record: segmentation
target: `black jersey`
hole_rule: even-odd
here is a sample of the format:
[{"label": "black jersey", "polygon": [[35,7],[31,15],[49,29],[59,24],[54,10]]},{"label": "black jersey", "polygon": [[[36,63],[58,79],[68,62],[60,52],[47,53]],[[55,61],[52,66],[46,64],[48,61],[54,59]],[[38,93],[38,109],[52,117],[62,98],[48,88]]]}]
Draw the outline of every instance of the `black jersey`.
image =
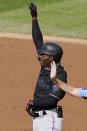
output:
[{"label": "black jersey", "polygon": [[[39,109],[51,109],[56,107],[59,100],[60,100],[64,97],[65,93],[64,91],[59,88],[56,84],[54,84],[50,78],[50,73],[51,67],[41,67],[41,68],[38,78],[36,85],[35,91],[34,94],[34,106],[38,108]],[[39,53],[43,45],[43,39],[41,31],[39,27],[38,22],[37,20],[32,20],[32,34],[33,40],[39,57]],[[67,83],[67,74],[64,69],[59,62],[58,64],[57,62],[57,69],[58,69],[56,77],[66,83]]]}]

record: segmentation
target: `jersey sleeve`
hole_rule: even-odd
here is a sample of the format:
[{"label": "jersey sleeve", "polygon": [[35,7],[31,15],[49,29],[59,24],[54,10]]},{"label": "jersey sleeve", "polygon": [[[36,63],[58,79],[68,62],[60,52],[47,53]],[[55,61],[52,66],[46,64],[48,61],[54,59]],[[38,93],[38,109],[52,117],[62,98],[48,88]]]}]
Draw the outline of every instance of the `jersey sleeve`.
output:
[{"label": "jersey sleeve", "polygon": [[37,51],[37,52],[39,56],[39,53],[43,45],[43,38],[42,33],[39,27],[38,21],[36,20],[32,20],[32,37]]},{"label": "jersey sleeve", "polygon": [[80,96],[87,99],[87,88],[78,88],[78,89]]}]

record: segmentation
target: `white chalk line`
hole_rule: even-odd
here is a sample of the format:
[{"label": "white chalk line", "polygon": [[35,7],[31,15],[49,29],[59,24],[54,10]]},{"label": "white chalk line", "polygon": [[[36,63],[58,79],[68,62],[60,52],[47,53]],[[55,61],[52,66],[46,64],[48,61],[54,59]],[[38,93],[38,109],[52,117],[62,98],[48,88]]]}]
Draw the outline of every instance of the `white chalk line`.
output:
[{"label": "white chalk line", "polygon": [[[43,39],[46,41],[53,41],[51,42],[56,41],[61,42],[65,44],[65,43],[68,44],[66,43],[75,44],[87,45],[87,40],[80,39],[76,39],[61,37],[48,36],[44,36]],[[0,32],[0,38],[9,38],[13,39],[11,38],[16,39],[21,39],[32,40],[32,35],[28,34],[30,35],[22,34],[12,33],[4,32]]]}]

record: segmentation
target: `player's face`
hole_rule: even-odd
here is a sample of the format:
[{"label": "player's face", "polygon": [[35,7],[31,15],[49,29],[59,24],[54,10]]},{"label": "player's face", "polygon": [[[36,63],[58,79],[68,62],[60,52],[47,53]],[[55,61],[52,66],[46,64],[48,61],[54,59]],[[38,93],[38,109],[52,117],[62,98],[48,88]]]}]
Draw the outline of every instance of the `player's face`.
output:
[{"label": "player's face", "polygon": [[50,66],[50,65],[53,60],[53,56],[44,55],[40,55],[40,60],[39,58],[41,66]]}]

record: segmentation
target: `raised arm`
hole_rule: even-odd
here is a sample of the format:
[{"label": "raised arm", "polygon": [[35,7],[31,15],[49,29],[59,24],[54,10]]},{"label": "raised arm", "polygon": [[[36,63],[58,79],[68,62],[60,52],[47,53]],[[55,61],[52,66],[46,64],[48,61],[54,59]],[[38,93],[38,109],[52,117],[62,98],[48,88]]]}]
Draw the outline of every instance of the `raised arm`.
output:
[{"label": "raised arm", "polygon": [[32,20],[32,35],[35,46],[38,54],[39,54],[39,52],[43,45],[43,37],[40,29],[39,26],[37,18],[37,8],[35,4],[34,3],[30,3],[29,8],[31,12]]}]

